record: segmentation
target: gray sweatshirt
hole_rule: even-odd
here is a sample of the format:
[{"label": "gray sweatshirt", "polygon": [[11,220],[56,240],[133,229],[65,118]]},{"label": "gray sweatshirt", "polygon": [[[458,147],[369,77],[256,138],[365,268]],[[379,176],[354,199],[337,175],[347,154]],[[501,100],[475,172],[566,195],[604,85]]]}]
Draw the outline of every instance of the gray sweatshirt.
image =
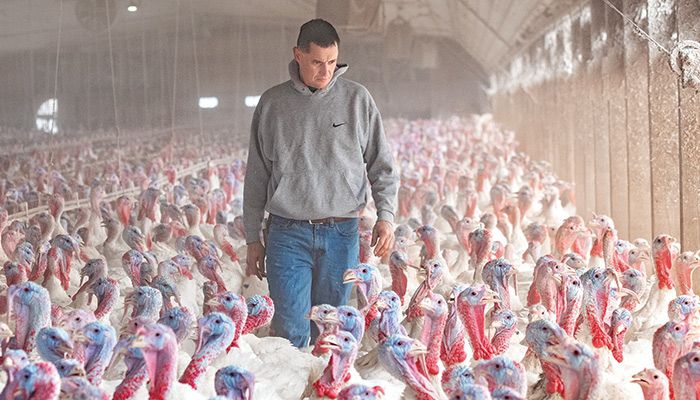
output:
[{"label": "gray sweatshirt", "polygon": [[289,66],[291,80],[271,88],[263,93],[253,115],[246,174],[244,184],[244,220],[248,243],[257,241],[265,211],[285,218],[302,220],[332,217],[354,217],[366,205],[368,177],[378,214],[378,219],[393,221],[398,187],[398,177],[389,145],[385,137],[380,114],[370,94],[362,85],[340,77],[348,69],[344,64],[337,68],[331,81],[326,88],[312,92],[300,79],[297,62],[293,60]]}]

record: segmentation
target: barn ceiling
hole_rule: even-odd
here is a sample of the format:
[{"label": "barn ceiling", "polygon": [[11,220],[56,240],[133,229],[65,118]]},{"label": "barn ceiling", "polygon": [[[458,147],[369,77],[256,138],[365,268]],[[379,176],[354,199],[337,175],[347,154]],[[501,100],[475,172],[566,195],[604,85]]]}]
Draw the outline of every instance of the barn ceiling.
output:
[{"label": "barn ceiling", "polygon": [[[59,33],[63,44],[79,43],[97,35],[104,35],[97,26],[107,21],[106,4],[110,4],[109,15],[114,21],[111,27],[113,34],[117,34],[174,25],[178,2],[180,18],[188,18],[193,15],[200,19],[219,16],[234,16],[243,20],[274,25],[297,25],[315,16],[317,1],[334,1],[329,0],[92,0],[1,0],[0,5],[0,54],[31,49],[43,49],[55,47]],[[488,71],[503,65],[556,21],[558,17],[580,4],[583,0],[343,0],[362,5],[374,1],[381,2],[375,24],[363,34],[381,37],[387,33],[387,27],[398,19],[407,20],[415,36],[439,36],[452,38]],[[132,13],[125,10],[131,1],[140,3],[139,11]],[[356,28],[351,34],[362,34]]]}]

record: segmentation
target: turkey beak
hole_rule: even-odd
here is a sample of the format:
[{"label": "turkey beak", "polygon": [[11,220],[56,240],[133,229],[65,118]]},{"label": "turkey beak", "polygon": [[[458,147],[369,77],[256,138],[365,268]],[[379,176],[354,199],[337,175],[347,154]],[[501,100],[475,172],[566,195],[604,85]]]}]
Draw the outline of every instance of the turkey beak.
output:
[{"label": "turkey beak", "polygon": [[418,241],[415,241],[410,244],[407,245],[407,248],[411,248],[422,247],[421,239],[419,237]]},{"label": "turkey beak", "polygon": [[12,398],[25,398],[24,394],[24,390],[20,387],[17,387],[12,394]]},{"label": "turkey beak", "polygon": [[210,307],[217,307],[221,305],[220,300],[219,302],[218,297],[213,297],[215,298],[210,299],[205,302],[206,305]]},{"label": "turkey beak", "polygon": [[209,327],[206,326],[202,327],[198,335],[197,340],[196,346],[195,350],[193,354],[195,354],[199,353],[202,347],[203,343],[202,344],[203,340],[204,337],[209,335],[211,331]]},{"label": "turkey beak", "polygon": [[88,338],[84,335],[82,331],[75,331],[73,334],[73,341],[76,343],[88,343]]},{"label": "turkey beak", "polygon": [[617,285],[618,290],[624,289],[623,288],[623,286],[620,280],[619,273],[618,275],[617,271],[611,268],[609,268],[605,270],[605,275],[606,273],[605,280],[606,282],[615,281]]},{"label": "turkey beak", "polygon": [[551,345],[547,347],[546,352],[547,354],[541,357],[542,361],[550,362],[558,366],[566,367],[568,366],[565,361],[565,354],[563,346],[564,345],[558,344],[556,345]]},{"label": "turkey beak", "polygon": [[118,336],[120,338],[127,335],[131,335],[132,333],[133,332],[129,332],[129,328],[130,324],[126,323],[128,324],[122,324],[119,331]]},{"label": "turkey beak", "polygon": [[320,346],[323,350],[324,349],[332,351],[332,350],[340,348],[337,336],[333,335],[328,335],[322,339]]},{"label": "turkey beak", "polygon": [[578,276],[576,269],[573,268],[568,265],[565,264],[564,267],[565,267],[564,272],[564,274],[572,276]]},{"label": "turkey beak", "polygon": [[638,258],[640,260],[646,261],[650,261],[650,257],[647,250],[641,250],[639,255]]},{"label": "turkey beak", "polygon": [[409,355],[416,357],[421,357],[425,356],[428,352],[427,348],[419,341],[418,340],[414,340],[409,351],[408,352]]},{"label": "turkey beak", "polygon": [[318,319],[319,318],[315,317],[316,313],[316,311],[318,308],[318,306],[312,306],[312,307],[305,317],[310,320],[314,321],[318,321]]},{"label": "turkey beak", "polygon": [[644,384],[649,384],[649,382],[644,379],[644,371],[641,371],[631,377],[631,383]]},{"label": "turkey beak", "polygon": [[376,300],[375,304],[378,310],[385,310],[389,308],[389,304],[386,301],[386,300],[380,297]]},{"label": "turkey beak", "polygon": [[406,271],[408,268],[408,263],[403,260],[400,261],[395,263],[393,262],[392,261],[390,265],[391,265],[403,271]]},{"label": "turkey beak", "polygon": [[425,312],[430,313],[434,312],[435,309],[431,299],[429,298],[424,298],[419,305],[420,309],[424,310]]},{"label": "turkey beak", "polygon": [[84,368],[84,366],[79,364],[80,365],[75,366],[71,372],[66,376],[69,377],[84,377],[86,376],[86,372]]},{"label": "turkey beak", "polygon": [[498,293],[492,290],[487,288],[482,300],[484,302],[500,303],[501,301],[498,295]]},{"label": "turkey beak", "polygon": [[411,356],[417,358],[418,362],[425,372],[427,370],[426,355],[428,352],[427,348],[418,340],[414,340],[408,353]]},{"label": "turkey beak", "polygon": [[551,279],[554,280],[557,286],[561,286],[563,279],[562,280],[562,275],[559,273],[555,273],[551,275]]},{"label": "turkey beak", "polygon": [[527,337],[525,337],[520,341],[520,345],[527,347],[531,346],[531,344],[532,343],[528,342]]},{"label": "turkey beak", "polygon": [[146,342],[143,336],[139,335],[133,340],[130,347],[133,348],[137,348],[141,349],[146,347]]},{"label": "turkey beak", "polygon": [[340,321],[336,310],[334,310],[327,314],[323,321],[324,322],[328,324],[336,325],[340,324]]},{"label": "turkey beak", "polygon": [[58,352],[63,354],[63,358],[67,358],[67,355],[71,355],[73,352],[74,348],[72,343],[66,342],[62,342],[57,346],[56,350],[58,350]]},{"label": "turkey beak", "polygon": [[13,333],[11,330],[8,325],[4,323],[0,323],[0,340],[3,339],[9,338],[15,335]]},{"label": "turkey beak", "polygon": [[344,273],[343,278],[343,284],[354,283],[361,281],[354,270],[348,270]]},{"label": "turkey beak", "polygon": [[619,287],[618,289],[621,296],[622,297],[630,296],[634,298],[635,301],[639,302],[640,300],[638,294],[631,290],[623,287]]},{"label": "turkey beak", "polygon": [[617,325],[614,330],[615,331],[615,335],[618,335],[627,329],[627,328],[623,323],[622,325],[621,323]]}]

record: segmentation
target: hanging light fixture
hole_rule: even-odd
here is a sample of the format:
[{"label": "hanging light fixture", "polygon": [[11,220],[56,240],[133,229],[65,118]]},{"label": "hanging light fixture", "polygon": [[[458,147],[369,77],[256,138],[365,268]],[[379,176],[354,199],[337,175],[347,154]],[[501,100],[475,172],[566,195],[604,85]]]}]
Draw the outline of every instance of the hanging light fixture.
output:
[{"label": "hanging light fixture", "polygon": [[129,0],[128,6],[127,7],[127,11],[131,12],[135,12],[138,11],[140,4],[140,0]]}]

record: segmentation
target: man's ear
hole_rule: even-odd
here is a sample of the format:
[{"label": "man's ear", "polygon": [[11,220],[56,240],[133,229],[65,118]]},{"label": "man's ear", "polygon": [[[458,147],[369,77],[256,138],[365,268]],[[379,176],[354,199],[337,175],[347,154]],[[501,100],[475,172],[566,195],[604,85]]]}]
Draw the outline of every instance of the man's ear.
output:
[{"label": "man's ear", "polygon": [[301,58],[302,52],[300,48],[296,47],[294,47],[293,50],[294,59],[299,63],[301,62]]}]

